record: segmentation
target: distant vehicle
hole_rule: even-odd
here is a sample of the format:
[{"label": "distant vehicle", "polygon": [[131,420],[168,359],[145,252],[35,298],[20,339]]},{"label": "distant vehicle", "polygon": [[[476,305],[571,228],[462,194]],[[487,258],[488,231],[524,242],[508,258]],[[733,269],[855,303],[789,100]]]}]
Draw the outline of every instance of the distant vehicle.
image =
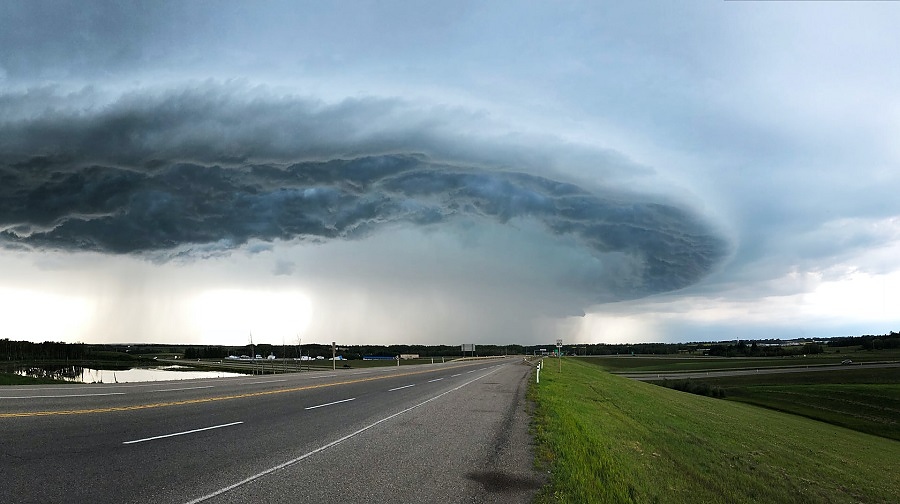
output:
[{"label": "distant vehicle", "polygon": [[275,360],[276,358],[277,357],[273,354],[271,354],[266,358],[269,360]]},{"label": "distant vehicle", "polygon": [[260,354],[256,354],[255,359],[262,359],[262,356]]},{"label": "distant vehicle", "polygon": [[316,359],[319,360],[324,360],[324,357],[322,356],[316,356]]},{"label": "distant vehicle", "polygon": [[849,359],[846,359],[841,362],[842,365],[848,365],[853,363],[853,361]]}]

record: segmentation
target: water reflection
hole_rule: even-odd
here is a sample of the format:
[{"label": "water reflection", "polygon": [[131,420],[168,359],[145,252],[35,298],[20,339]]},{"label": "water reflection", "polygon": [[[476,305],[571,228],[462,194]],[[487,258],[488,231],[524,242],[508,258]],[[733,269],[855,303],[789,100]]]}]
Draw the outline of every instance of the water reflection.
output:
[{"label": "water reflection", "polygon": [[63,365],[61,366],[30,366],[18,369],[15,374],[29,377],[46,378],[79,383],[124,383],[173,380],[243,376],[238,373],[219,371],[198,371],[186,366],[165,366],[142,368],[117,368],[97,369],[71,365]]}]

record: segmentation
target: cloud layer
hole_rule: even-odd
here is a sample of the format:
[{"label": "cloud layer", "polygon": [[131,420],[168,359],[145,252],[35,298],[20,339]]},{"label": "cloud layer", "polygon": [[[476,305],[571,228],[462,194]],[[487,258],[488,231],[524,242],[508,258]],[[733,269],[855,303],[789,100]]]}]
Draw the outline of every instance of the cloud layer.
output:
[{"label": "cloud layer", "polygon": [[[416,114],[412,105],[394,100],[352,100],[331,105],[295,98],[255,93],[239,98],[228,86],[209,86],[187,91],[133,93],[99,105],[92,91],[63,98],[52,89],[0,96],[7,120],[0,125],[0,243],[7,248],[135,254],[161,260],[223,252],[257,242],[314,242],[361,239],[390,226],[435,227],[464,220],[515,225],[525,221],[538,223],[547,240],[572,239],[603,265],[592,277],[575,279],[574,287],[591,293],[583,303],[628,299],[684,288],[702,279],[728,255],[728,244],[711,225],[685,205],[601,182],[584,187],[520,159],[552,160],[561,145],[546,149],[483,139],[469,143],[459,133],[449,134],[447,124],[460,122],[459,114]],[[61,108],[37,108],[48,100]]]}]

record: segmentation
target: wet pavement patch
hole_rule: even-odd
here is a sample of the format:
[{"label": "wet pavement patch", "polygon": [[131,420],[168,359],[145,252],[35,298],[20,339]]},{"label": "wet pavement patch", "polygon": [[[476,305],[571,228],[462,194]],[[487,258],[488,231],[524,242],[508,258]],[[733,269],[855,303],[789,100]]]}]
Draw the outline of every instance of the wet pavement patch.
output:
[{"label": "wet pavement patch", "polygon": [[498,471],[487,471],[483,472],[469,472],[466,477],[481,484],[487,492],[494,493],[506,493],[527,490],[532,490],[540,488],[542,484],[534,478],[514,475]]}]

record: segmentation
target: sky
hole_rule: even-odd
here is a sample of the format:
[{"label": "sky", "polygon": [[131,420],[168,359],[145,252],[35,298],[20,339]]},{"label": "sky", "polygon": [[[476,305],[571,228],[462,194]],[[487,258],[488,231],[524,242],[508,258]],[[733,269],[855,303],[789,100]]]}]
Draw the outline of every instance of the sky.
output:
[{"label": "sky", "polygon": [[900,2],[535,1],[131,2],[8,0],[0,9],[0,338],[41,341],[244,345],[255,343],[448,344],[683,342],[882,334],[900,329],[900,36]]}]

